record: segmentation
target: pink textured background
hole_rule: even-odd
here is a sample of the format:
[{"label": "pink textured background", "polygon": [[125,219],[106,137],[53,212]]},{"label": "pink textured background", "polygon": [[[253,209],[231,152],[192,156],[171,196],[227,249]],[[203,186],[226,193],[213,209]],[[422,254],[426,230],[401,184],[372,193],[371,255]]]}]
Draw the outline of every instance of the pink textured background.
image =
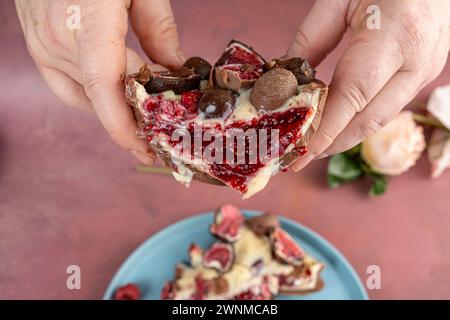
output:
[{"label": "pink textured background", "polygon": [[[242,201],[238,195],[227,189],[197,184],[188,189],[168,177],[138,174],[133,171],[135,160],[111,142],[94,116],[64,107],[51,93],[41,78],[26,51],[12,1],[0,1],[0,8],[0,145],[0,298],[30,298],[99,299],[115,271],[132,250],[145,239],[165,226],[196,213],[209,210],[224,202],[230,202],[245,208],[268,210],[294,219],[320,233],[337,246],[348,258],[363,279],[368,265],[376,264],[382,268],[382,289],[368,292],[371,298],[450,298],[450,172],[437,180],[430,180],[428,162],[424,159],[410,172],[391,181],[388,194],[371,200],[366,194],[367,185],[364,181],[335,190],[328,190],[325,179],[326,161],[317,161],[299,174],[283,174],[276,176],[265,190],[248,201]],[[310,1],[286,1],[276,4],[271,1],[229,1],[185,0],[173,2],[183,47],[188,54],[201,55],[213,61],[232,37],[251,44],[266,57],[275,57],[283,54],[295,32],[298,24],[311,5]],[[68,291],[65,286],[66,266],[76,264],[82,267],[82,290]],[[318,76],[328,82],[339,54],[344,49],[342,45],[319,67]],[[450,82],[450,65],[442,74],[431,86]],[[425,99],[430,90],[429,86],[420,96]],[[130,45],[136,47],[136,40],[130,37]]]}]

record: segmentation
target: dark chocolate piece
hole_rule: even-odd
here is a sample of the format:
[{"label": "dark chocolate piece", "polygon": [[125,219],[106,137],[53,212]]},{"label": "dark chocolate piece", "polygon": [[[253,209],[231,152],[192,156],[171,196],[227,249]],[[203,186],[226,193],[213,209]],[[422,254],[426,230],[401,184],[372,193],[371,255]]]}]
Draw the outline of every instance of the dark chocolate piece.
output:
[{"label": "dark chocolate piece", "polygon": [[199,109],[203,112],[206,119],[217,118],[227,118],[232,112],[235,106],[236,98],[232,91],[224,89],[207,89],[204,93],[199,102]]},{"label": "dark chocolate piece", "polygon": [[273,214],[267,213],[265,213],[265,214],[253,217],[246,220],[247,225],[253,232],[259,236],[262,236],[269,235],[271,231],[275,229],[276,227],[280,226],[277,216]]},{"label": "dark chocolate piece", "polygon": [[299,85],[307,84],[314,80],[316,72],[314,68],[310,66],[306,59],[296,58],[293,58],[285,60],[278,59],[274,59],[266,63],[263,67],[265,71],[275,68],[283,68],[292,72],[295,76]]},{"label": "dark chocolate piece", "polygon": [[200,57],[192,57],[188,59],[187,59],[183,65],[183,67],[189,68],[193,70],[195,74],[196,74],[200,76],[202,80],[208,79],[210,72],[212,67],[210,63],[204,59]]},{"label": "dark chocolate piece", "polygon": [[212,86],[231,90],[237,92],[241,89],[251,88],[256,80],[260,77],[263,72],[262,66],[265,62],[264,58],[261,56],[250,47],[238,41],[232,40],[228,45],[219,60],[214,64],[214,68],[211,73],[210,84]]},{"label": "dark chocolate piece", "polygon": [[144,85],[147,92],[151,94],[154,93],[158,93],[170,90],[174,91],[177,94],[187,91],[191,90],[198,89],[200,84],[201,79],[199,75],[195,74],[193,70],[189,68],[182,67],[181,69],[170,71],[150,72],[149,76],[149,80]]}]

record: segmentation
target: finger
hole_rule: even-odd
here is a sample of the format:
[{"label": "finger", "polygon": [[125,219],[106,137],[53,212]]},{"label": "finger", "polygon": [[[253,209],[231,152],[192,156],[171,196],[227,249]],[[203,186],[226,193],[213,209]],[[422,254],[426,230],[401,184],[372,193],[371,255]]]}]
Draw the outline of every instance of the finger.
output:
[{"label": "finger", "polygon": [[40,72],[43,77],[47,83],[52,92],[66,105],[80,110],[89,111],[93,111],[92,105],[90,101],[87,97],[82,86],[75,81],[64,73],[56,69],[48,67],[44,67],[38,66]]},{"label": "finger", "polygon": [[403,60],[396,46],[387,41],[374,37],[368,41],[359,41],[355,40],[341,58],[336,68],[330,88],[330,94],[325,106],[321,123],[308,148],[309,153],[292,165],[293,171],[298,171],[308,164],[311,160],[325,151],[339,134],[348,124],[353,117],[363,109],[384,86],[396,71],[401,67]]},{"label": "finger", "polygon": [[424,84],[414,72],[401,70],[392,77],[392,78],[385,86],[375,97],[361,113],[357,114],[345,129],[341,132],[332,145],[325,152],[326,155],[334,154],[348,150],[379,130],[392,120],[417,94]]},{"label": "finger", "polygon": [[77,35],[77,40],[79,63],[83,79],[84,89],[88,98],[90,99],[99,119],[112,139],[121,147],[130,151],[141,161],[145,164],[153,164],[153,159],[150,155],[146,156],[148,148],[145,142],[136,136],[137,127],[132,110],[125,101],[123,84],[121,80],[126,70],[126,60],[125,37],[127,30],[127,9],[117,1],[107,1],[109,10],[95,6],[105,3],[98,2],[92,3],[91,14],[85,13],[88,18],[82,21],[82,28]]},{"label": "finger", "polygon": [[126,73],[127,75],[138,72],[141,67],[145,64],[144,60],[133,50],[129,48],[126,49],[127,61],[127,66]]},{"label": "finger", "polygon": [[324,59],[327,54],[335,48],[342,38],[347,28],[345,19],[349,1],[335,0],[331,1],[325,0],[317,0],[302,23],[295,38],[290,47],[287,53],[288,57],[299,57],[306,58],[311,65],[316,66]]},{"label": "finger", "polygon": [[[127,48],[127,68],[126,75],[138,72],[141,67],[146,63],[139,55],[138,53],[133,50],[129,48]],[[163,66],[155,64],[151,64],[147,66],[153,71],[164,71],[168,69]]]},{"label": "finger", "polygon": [[178,67],[182,65],[186,59],[180,47],[177,29],[170,4],[169,0],[134,0],[130,9],[130,18],[131,24],[139,40],[142,47],[146,53],[154,62],[171,67]]}]

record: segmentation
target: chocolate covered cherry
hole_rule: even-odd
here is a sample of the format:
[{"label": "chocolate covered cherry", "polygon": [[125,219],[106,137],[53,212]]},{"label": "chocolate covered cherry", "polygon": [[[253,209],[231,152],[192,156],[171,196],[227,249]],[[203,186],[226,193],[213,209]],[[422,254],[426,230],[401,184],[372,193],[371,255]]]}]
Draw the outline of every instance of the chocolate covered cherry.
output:
[{"label": "chocolate covered cherry", "polygon": [[232,112],[235,106],[236,98],[234,94],[230,90],[222,89],[207,89],[199,101],[199,109],[203,112],[205,119],[220,118],[225,118],[229,116]]},{"label": "chocolate covered cherry", "polygon": [[250,96],[250,99],[253,105],[258,109],[269,110],[273,110],[278,108],[292,96],[298,93],[298,89],[297,80],[292,72],[281,68],[274,68],[264,74],[256,81]]},{"label": "chocolate covered cherry", "polygon": [[200,76],[202,80],[208,79],[210,72],[212,67],[210,63],[204,59],[200,57],[192,57],[188,59],[187,59],[183,65],[183,67],[189,68],[193,70],[195,74],[196,74]]}]

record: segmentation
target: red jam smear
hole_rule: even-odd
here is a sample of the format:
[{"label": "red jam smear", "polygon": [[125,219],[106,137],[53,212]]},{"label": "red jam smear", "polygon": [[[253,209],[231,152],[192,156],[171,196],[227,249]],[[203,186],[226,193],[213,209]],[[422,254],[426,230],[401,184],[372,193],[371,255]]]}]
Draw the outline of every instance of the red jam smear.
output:
[{"label": "red jam smear", "polygon": [[[245,132],[250,129],[255,129],[256,136],[259,142],[260,129],[266,129],[268,137],[267,142],[267,151],[271,150],[271,141],[270,130],[279,130],[279,155],[283,155],[289,145],[297,142],[301,135],[300,130],[312,110],[310,107],[303,107],[293,108],[286,111],[263,115],[250,121],[237,121],[223,128],[218,122],[212,126],[203,126],[195,129],[195,124],[192,120],[198,115],[198,110],[192,106],[201,98],[201,93],[197,91],[191,91],[179,101],[175,100],[164,100],[162,95],[152,96],[146,101],[145,106],[147,123],[143,131],[150,143],[154,134],[163,134],[168,137],[168,143],[175,148],[181,140],[174,141],[169,139],[174,131],[184,127],[191,136],[191,155],[195,153],[194,133],[198,131],[202,135],[213,128],[222,133],[223,143],[223,149],[226,149],[226,139],[223,131],[235,129],[240,129]],[[258,170],[265,166],[258,155],[255,163],[251,163],[249,151],[250,144],[249,137],[246,137],[245,150],[245,164],[228,163],[225,158],[221,163],[212,163],[210,167],[210,173],[243,194],[248,190],[247,177],[254,175]],[[206,147],[214,142],[214,137],[209,141],[202,139],[201,154],[203,155]],[[296,147],[297,154],[303,155],[306,151],[306,147]],[[233,151],[235,162],[238,158],[235,142]],[[259,156],[259,145],[257,144],[257,153]]]}]

